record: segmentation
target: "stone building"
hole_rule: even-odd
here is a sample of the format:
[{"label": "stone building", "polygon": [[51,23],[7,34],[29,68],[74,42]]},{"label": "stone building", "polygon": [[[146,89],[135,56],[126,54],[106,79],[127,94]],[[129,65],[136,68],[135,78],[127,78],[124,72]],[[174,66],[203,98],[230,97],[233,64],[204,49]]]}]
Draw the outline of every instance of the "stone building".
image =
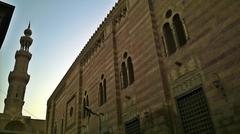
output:
[{"label": "stone building", "polygon": [[208,1],[196,0],[119,0],[90,39],[63,78],[49,99],[47,105],[47,134],[54,134],[152,134],[236,134],[240,132],[240,76],[240,15],[240,1],[234,0],[212,0]]},{"label": "stone building", "polygon": [[4,3],[0,1],[0,50],[5,37],[10,23],[14,9],[15,7],[11,5]]},{"label": "stone building", "polygon": [[27,116],[23,116],[22,113],[24,102],[24,98],[26,90],[26,86],[29,81],[30,77],[31,76],[27,73],[28,67],[29,62],[32,56],[32,55],[29,50],[30,47],[33,41],[32,37],[31,39],[32,32],[30,28],[30,23],[28,27],[24,32],[24,37],[23,35],[20,39],[20,43],[21,45],[20,50],[17,51],[15,55],[16,62],[15,63],[14,70],[10,72],[8,79],[9,83],[9,86],[7,96],[4,102],[5,102],[4,112],[0,114],[0,133],[3,134],[44,134],[45,132],[45,120],[31,119],[31,117]]}]

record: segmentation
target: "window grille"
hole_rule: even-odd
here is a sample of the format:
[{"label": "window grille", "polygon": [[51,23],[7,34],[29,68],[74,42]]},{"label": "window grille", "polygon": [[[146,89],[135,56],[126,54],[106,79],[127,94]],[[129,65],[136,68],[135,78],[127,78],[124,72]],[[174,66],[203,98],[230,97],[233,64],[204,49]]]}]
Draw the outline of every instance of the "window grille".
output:
[{"label": "window grille", "polygon": [[183,128],[185,134],[215,134],[214,128],[213,125],[209,111],[206,97],[205,96],[202,88],[198,88],[198,89],[191,92],[183,96],[177,98],[177,106],[179,113],[180,114]]},{"label": "window grille", "polygon": [[140,122],[139,118],[135,118],[131,120],[126,122],[125,125],[125,134],[140,134]]}]

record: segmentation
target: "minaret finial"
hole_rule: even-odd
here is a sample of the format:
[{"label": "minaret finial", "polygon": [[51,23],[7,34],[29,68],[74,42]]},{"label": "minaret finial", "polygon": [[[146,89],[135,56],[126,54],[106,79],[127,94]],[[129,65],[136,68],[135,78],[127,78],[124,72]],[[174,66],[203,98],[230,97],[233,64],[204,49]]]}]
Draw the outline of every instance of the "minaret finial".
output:
[{"label": "minaret finial", "polygon": [[28,28],[26,30],[25,28],[24,34],[27,36],[31,36],[32,32],[30,28],[31,24],[29,20]]},{"label": "minaret finial", "polygon": [[31,24],[30,20],[29,22],[28,29],[30,29]]},{"label": "minaret finial", "polygon": [[24,30],[24,37],[23,35],[20,39],[21,49],[22,50],[28,51],[30,46],[31,46],[32,42],[33,41],[31,37],[32,33],[31,29],[30,28],[30,22],[29,20],[28,28]]}]

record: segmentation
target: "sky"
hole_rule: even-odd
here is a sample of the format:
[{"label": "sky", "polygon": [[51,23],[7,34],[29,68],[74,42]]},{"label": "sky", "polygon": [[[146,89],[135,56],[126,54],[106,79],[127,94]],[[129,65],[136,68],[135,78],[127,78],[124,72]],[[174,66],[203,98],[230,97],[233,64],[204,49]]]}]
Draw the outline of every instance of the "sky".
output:
[{"label": "sky", "polygon": [[0,50],[0,113],[2,113],[4,108],[4,100],[6,97],[8,86],[8,78],[9,72],[13,70],[15,62],[15,53],[20,47],[19,39],[23,34],[23,32],[27,27],[30,20],[31,24],[33,42],[30,51],[32,54],[32,58],[29,64],[28,73],[30,76],[30,80],[26,88],[25,99],[25,103],[23,109],[23,115],[30,116],[33,118],[45,119],[47,102],[48,99],[69,68],[91,36],[107,15],[117,1],[118,0],[0,0],[15,6],[15,8],[9,28],[2,47]]}]

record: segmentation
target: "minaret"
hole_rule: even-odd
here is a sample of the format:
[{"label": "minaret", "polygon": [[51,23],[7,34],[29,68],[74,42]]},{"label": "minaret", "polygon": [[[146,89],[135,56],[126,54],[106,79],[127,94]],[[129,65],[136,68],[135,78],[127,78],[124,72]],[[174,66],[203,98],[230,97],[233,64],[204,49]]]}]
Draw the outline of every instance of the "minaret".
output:
[{"label": "minaret", "polygon": [[29,62],[32,56],[33,55],[29,52],[29,48],[34,40],[31,38],[32,32],[30,28],[30,22],[28,26],[28,27],[24,32],[24,37],[23,35],[20,39],[20,43],[21,45],[20,50],[17,51],[15,55],[15,60],[16,60],[14,68],[14,70],[10,72],[8,79],[9,85],[8,90],[7,97],[5,100],[4,114],[7,114],[11,116],[22,116],[22,110],[24,102],[24,98],[26,87],[27,84],[30,78],[30,75],[27,73],[28,67]]}]

